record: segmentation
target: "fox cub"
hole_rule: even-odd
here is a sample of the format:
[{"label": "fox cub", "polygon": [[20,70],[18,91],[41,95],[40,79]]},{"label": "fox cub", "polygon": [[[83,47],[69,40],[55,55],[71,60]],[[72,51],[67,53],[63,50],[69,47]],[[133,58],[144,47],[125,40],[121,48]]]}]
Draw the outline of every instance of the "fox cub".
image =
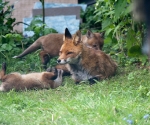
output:
[{"label": "fox cub", "polygon": [[69,70],[72,75],[72,77],[75,81],[77,83],[83,80],[89,80],[92,85],[95,81],[96,80],[94,79],[99,80],[105,79],[115,74],[117,67],[117,66],[116,62],[111,59],[110,56],[109,56],[100,50],[97,50],[87,46],[82,42],[82,37],[80,31],[77,31],[75,35],[72,38],[72,36],[67,28],[65,30],[64,41],[63,45],[61,47],[58,60],[56,61],[60,64],[66,64],[67,69]]},{"label": "fox cub", "polygon": [[55,68],[54,72],[49,72],[33,73],[25,74],[21,75],[20,73],[14,72],[16,73],[11,73],[6,75],[6,63],[3,63],[2,66],[2,70],[0,72],[0,79],[2,82],[2,84],[0,86],[0,91],[9,91],[13,89],[16,91],[24,90],[29,89],[47,89],[51,88],[53,89],[61,85],[62,81],[62,76],[63,70],[58,69],[57,71]]}]

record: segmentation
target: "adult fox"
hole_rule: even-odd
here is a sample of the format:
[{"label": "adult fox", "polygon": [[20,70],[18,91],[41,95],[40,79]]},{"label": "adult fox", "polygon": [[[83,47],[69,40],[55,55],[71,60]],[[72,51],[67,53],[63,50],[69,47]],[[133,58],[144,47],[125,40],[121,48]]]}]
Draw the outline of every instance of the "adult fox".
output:
[{"label": "adult fox", "polygon": [[63,70],[58,69],[57,71],[55,68],[54,72],[49,72],[33,73],[25,74],[21,75],[20,73],[14,72],[16,73],[11,73],[6,75],[6,63],[3,63],[2,66],[2,70],[0,72],[0,79],[2,82],[2,84],[0,86],[0,91],[9,91],[13,89],[16,91],[24,90],[29,89],[47,89],[51,88],[53,89],[61,85],[62,81],[62,76]]},{"label": "adult fox", "polygon": [[88,47],[84,44],[83,44],[81,35],[80,31],[77,31],[75,35],[72,38],[72,36],[67,28],[65,29],[64,42],[60,50],[59,57],[57,61],[60,64],[66,64],[67,69],[69,70],[72,75],[72,77],[75,81],[77,83],[83,80],[89,80],[91,84],[96,81],[93,79],[100,80],[101,80],[109,77],[115,74],[117,68],[117,64],[106,54],[100,50],[96,50],[90,47]]},{"label": "adult fox", "polygon": [[[50,34],[43,36],[39,38],[24,51],[24,52],[17,56],[12,57],[15,58],[21,58],[25,56],[30,53],[35,51],[41,47],[43,49],[41,50],[39,56],[40,54],[41,63],[43,64],[43,68],[45,69],[47,68],[47,64],[50,60],[50,59],[59,55],[59,51],[63,43],[63,34],[51,33],[53,34]],[[103,45],[103,34],[97,33],[92,33],[92,32],[88,30],[86,34],[82,36],[83,42],[88,46],[90,46],[96,49],[102,49]]]}]

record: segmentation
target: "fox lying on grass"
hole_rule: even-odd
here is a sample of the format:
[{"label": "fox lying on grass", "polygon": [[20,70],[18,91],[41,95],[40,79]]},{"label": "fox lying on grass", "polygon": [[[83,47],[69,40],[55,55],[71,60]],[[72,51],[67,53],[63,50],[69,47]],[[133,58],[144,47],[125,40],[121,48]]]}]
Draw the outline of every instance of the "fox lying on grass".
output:
[{"label": "fox lying on grass", "polygon": [[[44,70],[45,69],[47,68],[47,64],[50,60],[50,59],[59,55],[59,51],[63,43],[63,34],[51,33],[53,34],[50,34],[43,36],[39,38],[31,45],[27,48],[24,52],[17,56],[12,57],[15,58],[21,58],[25,56],[30,53],[35,51],[41,47],[43,49],[40,52],[39,56],[40,56],[41,61],[43,65]],[[87,34],[82,36],[83,43],[84,43],[88,46],[90,46],[96,49],[102,49],[103,45],[103,34],[97,33],[92,33],[91,31],[87,31]]]},{"label": "fox lying on grass", "polygon": [[62,76],[63,70],[58,69],[57,71],[55,68],[54,72],[49,72],[33,73],[25,74],[21,75],[20,73],[14,72],[16,73],[11,73],[6,75],[6,63],[3,63],[2,66],[2,70],[0,72],[0,79],[2,82],[2,84],[0,86],[0,91],[9,91],[13,89],[16,91],[32,89],[47,89],[52,88],[52,89],[56,88],[62,84]]},{"label": "fox lying on grass", "polygon": [[60,64],[66,64],[67,69],[69,70],[72,75],[72,77],[75,81],[77,83],[83,80],[89,80],[89,81],[92,85],[95,81],[96,80],[100,80],[105,79],[115,74],[117,67],[117,65],[110,57],[100,50],[96,50],[90,47],[88,47],[84,44],[83,44],[81,35],[80,31],[77,31],[75,35],[72,38],[72,36],[67,28],[66,27],[64,38],[64,42],[60,50],[59,57],[57,61]]}]

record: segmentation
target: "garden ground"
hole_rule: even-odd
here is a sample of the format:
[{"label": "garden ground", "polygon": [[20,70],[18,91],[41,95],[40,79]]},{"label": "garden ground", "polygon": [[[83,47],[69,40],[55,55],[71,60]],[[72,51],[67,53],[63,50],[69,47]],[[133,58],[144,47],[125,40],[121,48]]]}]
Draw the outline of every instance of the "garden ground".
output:
[{"label": "garden ground", "polygon": [[119,67],[117,73],[114,77],[98,82],[91,86],[86,82],[81,83],[78,85],[74,84],[74,83],[70,77],[64,78],[63,85],[56,89],[44,90],[36,90],[20,92],[11,91],[7,93],[2,91],[0,94],[0,124],[5,125],[67,125],[124,125],[128,124],[143,125],[150,125],[150,73],[147,69],[139,68],[132,66],[127,67]]}]

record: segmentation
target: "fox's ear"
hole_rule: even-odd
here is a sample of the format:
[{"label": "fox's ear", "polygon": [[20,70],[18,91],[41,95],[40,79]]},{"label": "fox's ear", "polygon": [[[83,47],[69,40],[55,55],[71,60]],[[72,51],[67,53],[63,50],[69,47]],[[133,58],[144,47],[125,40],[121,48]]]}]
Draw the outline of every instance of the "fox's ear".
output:
[{"label": "fox's ear", "polygon": [[81,40],[81,36],[82,38],[80,30],[78,30],[75,35],[73,39],[73,42],[75,46],[80,43],[81,43],[82,39]]},{"label": "fox's ear", "polygon": [[6,62],[3,62],[2,67],[2,71],[3,69],[6,73]]},{"label": "fox's ear", "polygon": [[101,34],[100,32],[101,38],[104,38],[105,32],[102,32]]},{"label": "fox's ear", "polygon": [[88,30],[86,34],[87,38],[91,38],[95,35],[91,32],[93,31]]},{"label": "fox's ear", "polygon": [[66,39],[66,38],[71,39],[72,39],[72,36],[67,27],[65,30],[65,34],[63,38],[63,41],[67,40]]}]

